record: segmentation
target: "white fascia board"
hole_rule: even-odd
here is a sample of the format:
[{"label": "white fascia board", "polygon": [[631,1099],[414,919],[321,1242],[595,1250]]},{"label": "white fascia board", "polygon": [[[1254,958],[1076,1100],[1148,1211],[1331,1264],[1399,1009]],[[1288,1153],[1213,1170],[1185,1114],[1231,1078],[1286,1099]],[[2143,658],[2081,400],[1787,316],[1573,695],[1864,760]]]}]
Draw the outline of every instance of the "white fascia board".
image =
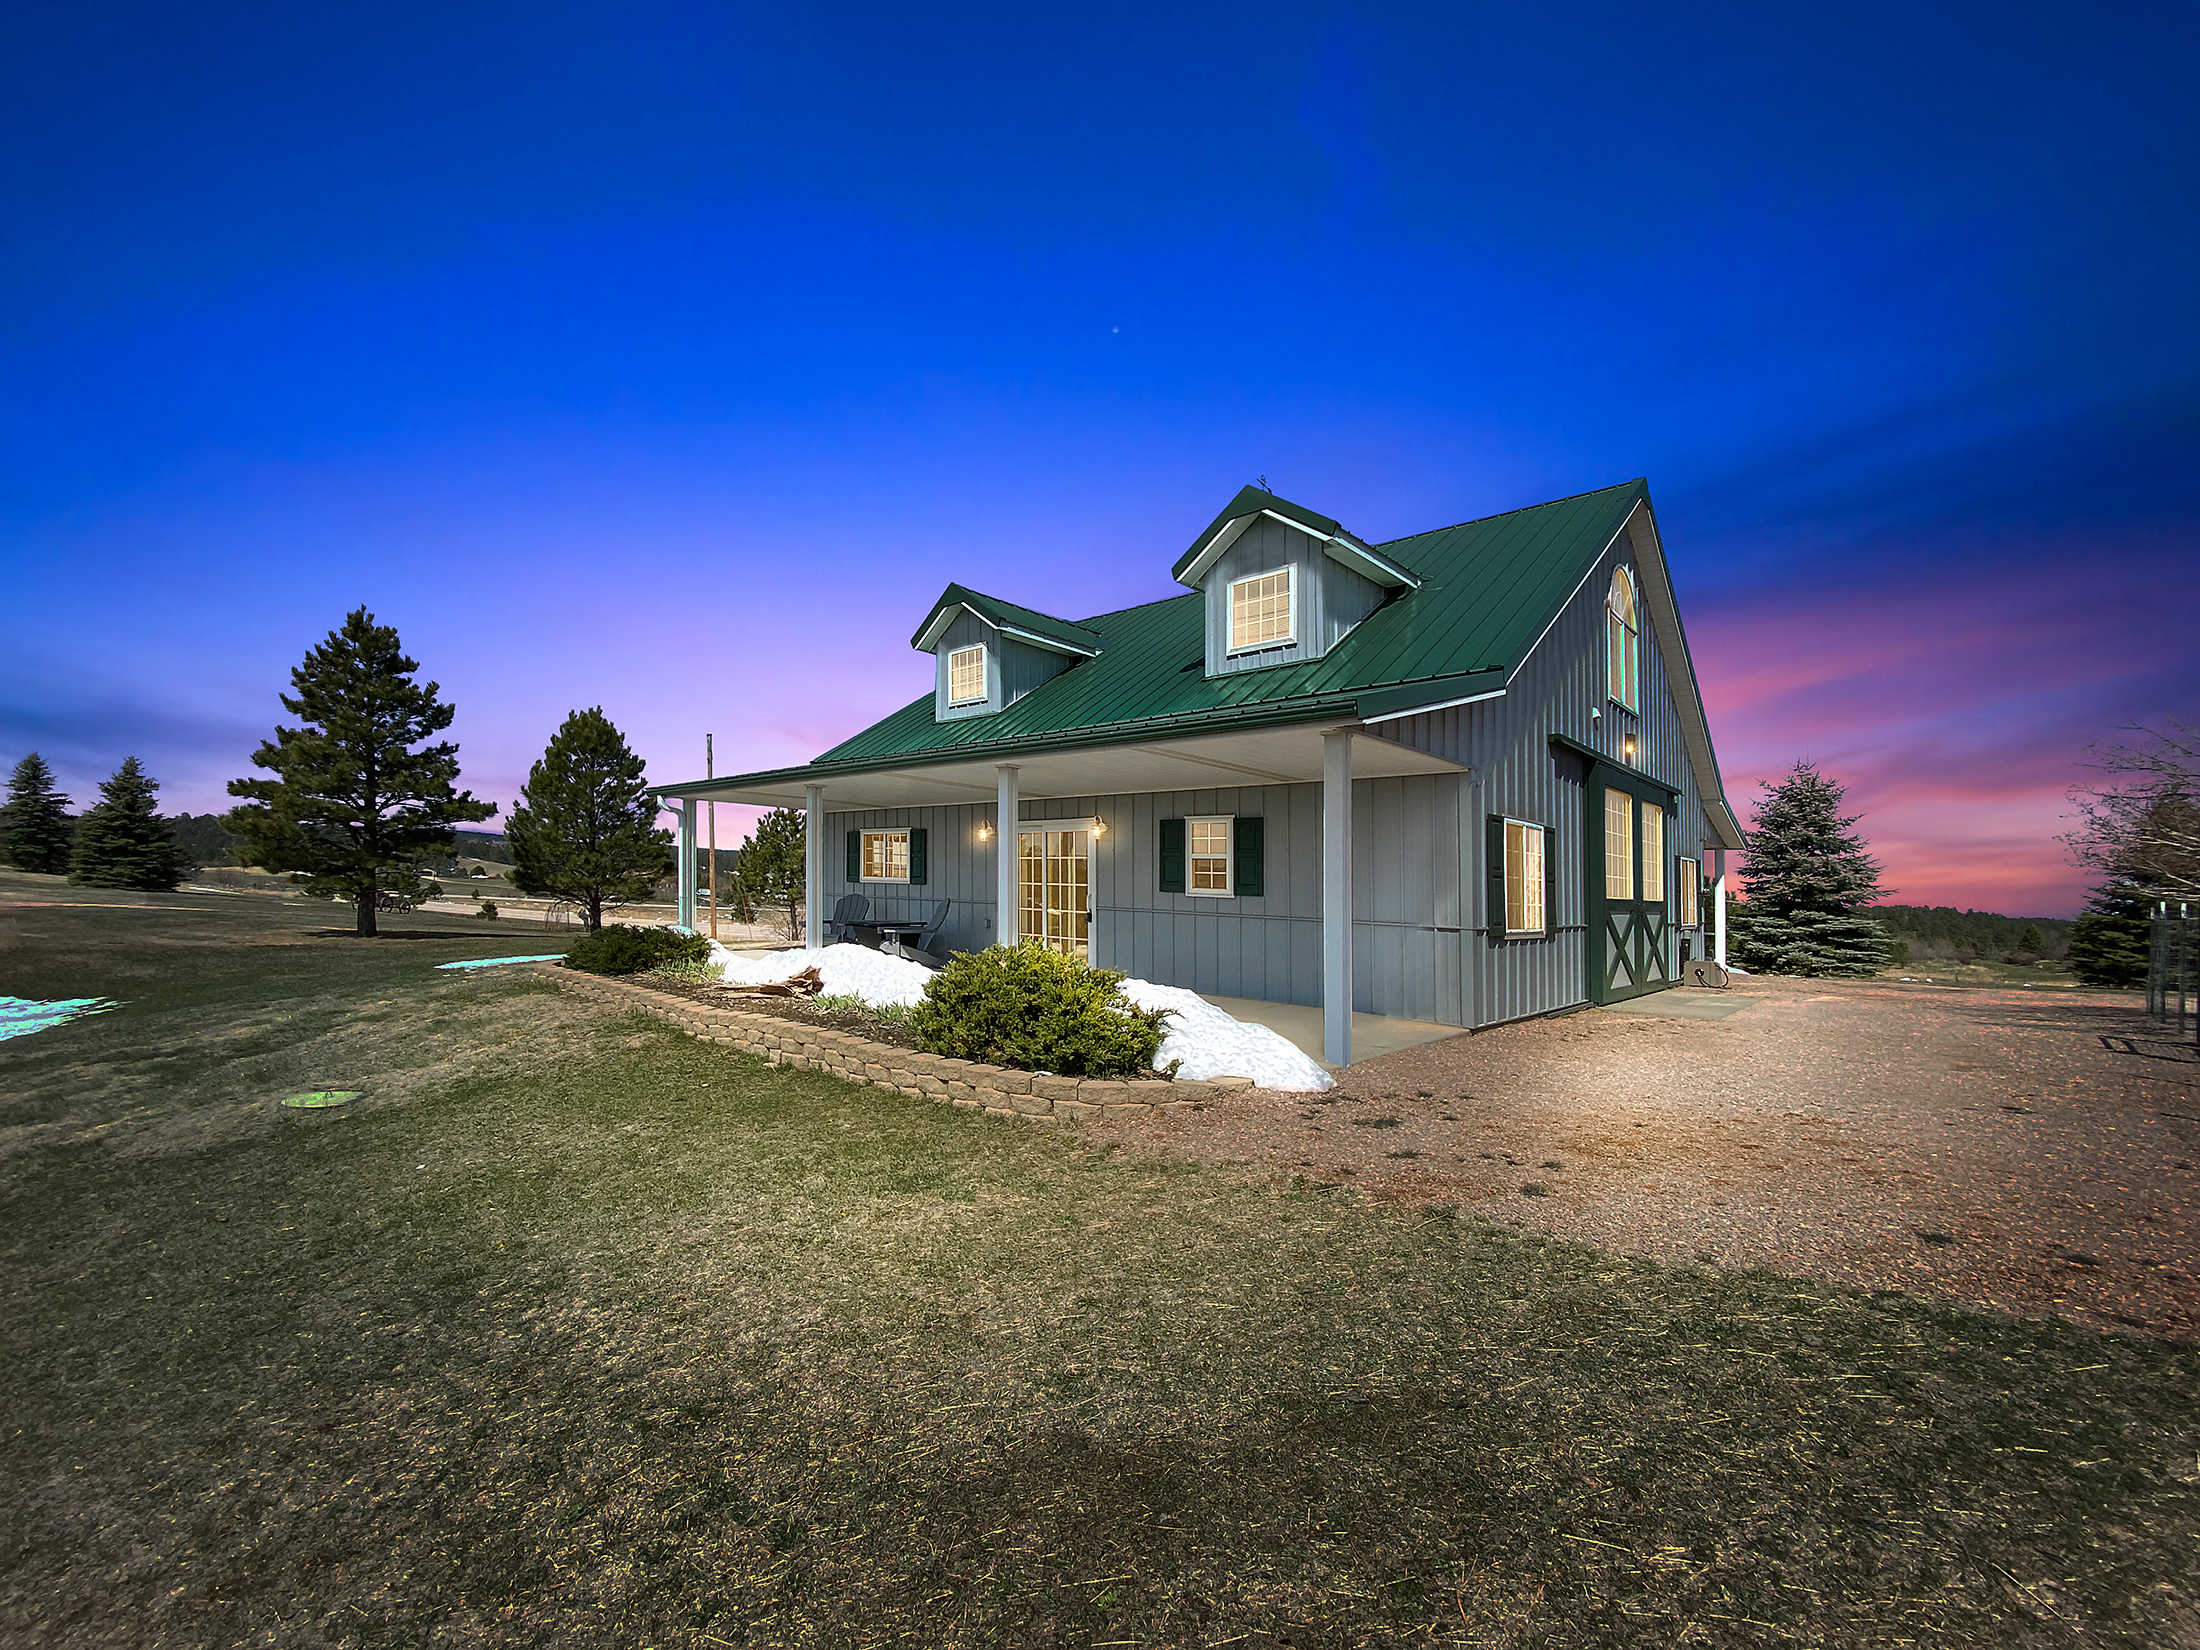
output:
[{"label": "white fascia board", "polygon": [[918,637],[915,646],[918,651],[935,652],[939,642],[947,630],[961,613],[967,612],[992,628],[998,628],[982,614],[964,604],[943,609]]},{"label": "white fascia board", "polygon": [[1422,715],[1503,697],[1507,691],[1504,687],[1476,694],[1417,706],[1364,718],[1363,723],[1370,726],[1387,721]]},{"label": "white fascia board", "polygon": [[1418,589],[1420,581],[1404,569],[1382,557],[1363,544],[1342,534],[1323,539],[1324,553],[1331,559],[1352,568],[1379,585],[1393,589]]},{"label": "white fascia board", "polygon": [[1010,625],[1002,625],[997,627],[1001,634],[1014,637],[1031,645],[1076,657],[1090,658],[1098,655],[1097,649],[1079,647],[1055,638],[1048,637]]},{"label": "white fascia board", "polygon": [[1193,589],[1199,588],[1199,581],[1244,530],[1262,511],[1231,519],[1220,526],[1177,581]]}]

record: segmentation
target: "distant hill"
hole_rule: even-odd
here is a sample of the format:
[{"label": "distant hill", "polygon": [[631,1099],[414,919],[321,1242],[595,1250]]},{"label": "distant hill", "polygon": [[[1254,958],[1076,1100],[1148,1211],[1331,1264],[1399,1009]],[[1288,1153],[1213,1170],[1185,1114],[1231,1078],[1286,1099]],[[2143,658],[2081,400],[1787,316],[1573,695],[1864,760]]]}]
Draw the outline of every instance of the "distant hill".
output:
[{"label": "distant hill", "polygon": [[2025,928],[2035,929],[2043,945],[2040,954],[2057,961],[2067,957],[2070,919],[2024,918],[1972,910],[1887,904],[1869,909],[1895,939],[1908,943],[1912,960],[1970,961],[2022,954]]},{"label": "distant hill", "polygon": [[[193,815],[188,813],[167,818],[166,822],[175,840],[189,852],[195,864],[204,868],[236,864],[233,851],[238,839],[223,829],[218,814]],[[458,855],[506,864],[512,859],[503,833],[458,830]]]}]

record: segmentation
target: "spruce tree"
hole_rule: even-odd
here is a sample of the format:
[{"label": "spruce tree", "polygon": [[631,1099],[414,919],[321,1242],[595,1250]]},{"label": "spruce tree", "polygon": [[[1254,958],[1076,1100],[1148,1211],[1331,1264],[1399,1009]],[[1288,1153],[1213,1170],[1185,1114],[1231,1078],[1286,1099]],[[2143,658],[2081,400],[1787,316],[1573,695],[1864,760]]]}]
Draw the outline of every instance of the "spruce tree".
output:
[{"label": "spruce tree", "polygon": [[69,869],[69,881],[80,885],[146,891],[171,891],[194,867],[153,805],[158,785],[132,756],[100,787],[103,799],[85,812],[77,827]]},{"label": "spruce tree", "polygon": [[20,870],[48,874],[64,874],[69,868],[72,832],[67,798],[55,789],[52,769],[36,751],[19,760],[11,775],[7,800],[0,808],[0,859]]},{"label": "spruce tree", "polygon": [[353,902],[359,936],[376,934],[376,900],[385,893],[416,899],[429,892],[418,871],[423,860],[447,858],[455,849],[454,825],[489,818],[497,810],[456,789],[457,745],[423,742],[451,726],[456,709],[438,701],[438,684],[412,681],[418,662],[404,655],[395,628],[379,626],[363,606],[353,612],[291,672],[295,695],[281,695],[282,706],[306,725],[278,728],[251,760],[276,778],[231,780],[229,793],[250,800],[223,817],[222,826],[241,839],[239,856],[270,871],[307,872],[306,892]]},{"label": "spruce tree", "polygon": [[772,809],[761,816],[739,852],[735,870],[737,885],[733,902],[739,910],[785,904],[791,939],[802,932],[798,917],[805,891],[805,816],[800,809]]},{"label": "spruce tree", "polygon": [[2070,929],[2067,958],[2081,984],[2118,988],[2144,987],[2148,971],[2151,918],[2155,903],[2141,886],[2114,879],[2091,889],[2086,907]]},{"label": "spruce tree", "polygon": [[654,824],[659,808],[645,788],[644,765],[599,707],[571,713],[532,768],[520,803],[509,813],[506,833],[513,859],[512,886],[521,893],[553,895],[579,906],[589,931],[601,928],[606,908],[647,898],[673,867],[673,835]]},{"label": "spruce tree", "polygon": [[1844,788],[1821,774],[1814,763],[1802,760],[1780,782],[1764,782],[1742,877],[1745,898],[1729,912],[1729,953],[1742,967],[1763,972],[1821,977],[1869,976],[1888,965],[1891,949],[1887,931],[1861,909],[1885,897],[1878,880],[1880,868],[1854,827],[1861,816],[1840,815]]}]

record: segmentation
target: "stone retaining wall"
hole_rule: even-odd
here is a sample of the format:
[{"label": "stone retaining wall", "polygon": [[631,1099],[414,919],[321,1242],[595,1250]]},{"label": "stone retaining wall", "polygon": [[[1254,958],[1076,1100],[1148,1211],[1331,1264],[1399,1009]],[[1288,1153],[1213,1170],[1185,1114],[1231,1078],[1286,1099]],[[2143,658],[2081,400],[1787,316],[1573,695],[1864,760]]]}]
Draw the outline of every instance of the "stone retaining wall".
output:
[{"label": "stone retaining wall", "polygon": [[632,980],[603,977],[548,964],[536,968],[570,991],[653,1015],[693,1035],[763,1057],[767,1062],[827,1071],[849,1080],[967,1109],[1043,1122],[1079,1122],[1109,1114],[1143,1113],[1193,1104],[1253,1086],[1247,1078],[1225,1077],[1207,1080],[1100,1080],[1039,1074],[925,1053],[872,1040],[837,1029],[663,991]]}]

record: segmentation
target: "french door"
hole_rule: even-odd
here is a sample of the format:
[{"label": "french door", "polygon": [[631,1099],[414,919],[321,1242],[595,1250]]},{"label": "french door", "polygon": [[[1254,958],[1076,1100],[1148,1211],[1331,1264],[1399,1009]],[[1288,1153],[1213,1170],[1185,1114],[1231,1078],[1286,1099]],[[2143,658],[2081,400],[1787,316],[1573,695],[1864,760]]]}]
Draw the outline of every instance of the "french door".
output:
[{"label": "french door", "polygon": [[1019,936],[1039,939],[1050,948],[1089,961],[1090,899],[1090,830],[1023,829],[1018,836],[1019,895]]},{"label": "french door", "polygon": [[1585,886],[1588,896],[1588,993],[1592,1001],[1612,1003],[1672,985],[1672,929],[1666,884],[1669,815],[1663,794],[1647,796],[1612,782],[1599,770],[1588,787],[1589,810],[1584,829]]}]

